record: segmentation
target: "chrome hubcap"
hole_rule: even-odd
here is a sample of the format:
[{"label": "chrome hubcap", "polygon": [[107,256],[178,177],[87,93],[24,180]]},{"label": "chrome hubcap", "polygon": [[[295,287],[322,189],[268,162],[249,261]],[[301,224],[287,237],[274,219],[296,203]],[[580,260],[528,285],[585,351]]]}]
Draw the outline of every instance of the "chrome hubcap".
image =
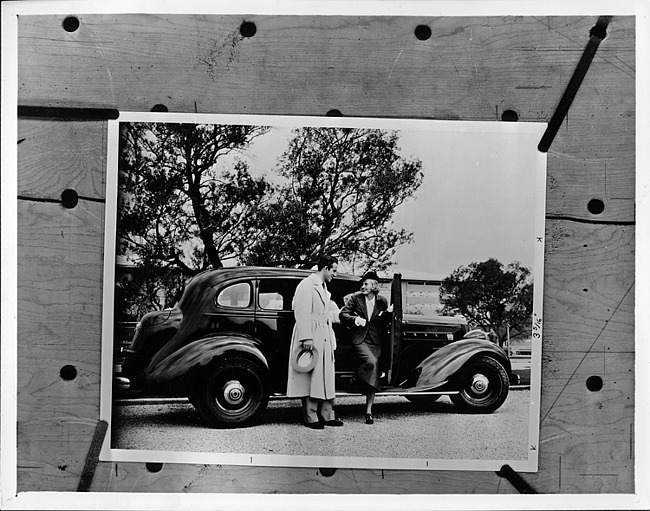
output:
[{"label": "chrome hubcap", "polygon": [[225,401],[231,405],[236,405],[242,403],[244,399],[245,390],[239,381],[233,380],[226,383],[223,389],[223,394]]},{"label": "chrome hubcap", "polygon": [[479,394],[483,394],[488,391],[489,382],[488,378],[481,374],[478,374],[473,377],[471,384],[471,388],[474,393]]}]

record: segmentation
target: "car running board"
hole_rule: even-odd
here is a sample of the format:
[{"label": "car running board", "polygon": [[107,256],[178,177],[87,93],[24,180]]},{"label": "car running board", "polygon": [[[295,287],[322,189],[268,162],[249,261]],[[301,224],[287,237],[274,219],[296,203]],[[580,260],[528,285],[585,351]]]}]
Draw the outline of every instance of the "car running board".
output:
[{"label": "car running board", "polygon": [[[410,390],[402,389],[386,389],[375,393],[375,396],[416,395],[420,396],[433,395],[441,396],[442,395],[452,395],[459,394],[459,391],[419,391],[411,389]],[[363,394],[359,392],[336,392],[336,397],[358,396]]]}]

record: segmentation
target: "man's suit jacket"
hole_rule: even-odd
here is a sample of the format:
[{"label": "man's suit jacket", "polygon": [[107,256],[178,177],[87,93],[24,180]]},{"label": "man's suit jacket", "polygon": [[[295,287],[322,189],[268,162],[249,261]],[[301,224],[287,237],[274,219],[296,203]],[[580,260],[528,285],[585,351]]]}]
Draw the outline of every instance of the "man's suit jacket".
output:
[{"label": "man's suit jacket", "polygon": [[[372,317],[368,318],[368,314],[366,304],[366,299],[362,292],[358,292],[351,296],[346,302],[340,313],[340,318],[342,323],[348,325],[353,331],[353,342],[355,345],[363,342],[367,334],[371,338],[374,344],[382,346],[385,340],[387,326],[390,319],[390,313],[387,312],[388,304],[387,299],[380,295],[376,296],[375,306],[373,312]],[[362,327],[355,325],[355,320],[358,316],[367,320],[366,325]]]}]

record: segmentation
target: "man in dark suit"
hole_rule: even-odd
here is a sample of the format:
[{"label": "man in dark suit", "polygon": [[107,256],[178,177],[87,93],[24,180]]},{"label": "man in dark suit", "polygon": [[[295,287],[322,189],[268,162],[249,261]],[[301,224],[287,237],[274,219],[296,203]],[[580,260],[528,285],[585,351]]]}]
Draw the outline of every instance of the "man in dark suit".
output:
[{"label": "man in dark suit", "polygon": [[374,401],[375,393],[380,389],[379,378],[379,359],[387,331],[387,327],[392,309],[385,298],[379,294],[378,275],[373,271],[368,271],[362,278],[361,291],[351,296],[346,302],[340,313],[341,322],[353,329],[353,338],[354,352],[360,363],[352,382],[355,387],[359,387],[366,396],[366,424],[373,424],[372,407]]}]

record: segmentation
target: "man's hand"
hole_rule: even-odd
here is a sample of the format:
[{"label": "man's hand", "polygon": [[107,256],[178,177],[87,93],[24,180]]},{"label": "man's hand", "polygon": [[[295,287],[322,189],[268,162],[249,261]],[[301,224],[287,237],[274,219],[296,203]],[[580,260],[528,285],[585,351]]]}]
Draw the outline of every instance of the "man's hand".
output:
[{"label": "man's hand", "polygon": [[355,325],[358,326],[362,327],[366,325],[367,321],[365,318],[357,317],[355,317]]},{"label": "man's hand", "polygon": [[314,346],[314,342],[313,339],[307,339],[302,341],[301,340],[303,348],[309,351],[312,351]]}]

